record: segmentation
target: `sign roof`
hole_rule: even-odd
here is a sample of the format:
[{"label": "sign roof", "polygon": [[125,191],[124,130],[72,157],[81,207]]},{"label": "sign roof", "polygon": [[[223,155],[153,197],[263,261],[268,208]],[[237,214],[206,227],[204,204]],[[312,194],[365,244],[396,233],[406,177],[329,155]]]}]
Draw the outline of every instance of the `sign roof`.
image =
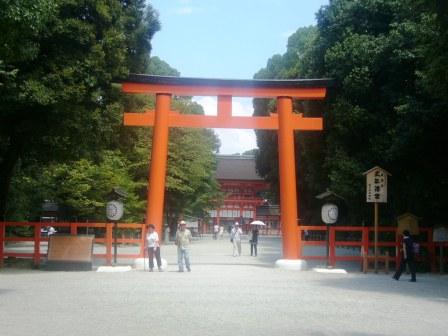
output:
[{"label": "sign roof", "polygon": [[378,166],[376,166],[363,173],[363,175],[366,175],[373,171],[378,170],[380,170],[384,172],[389,176],[391,176],[393,175],[386,170]]}]

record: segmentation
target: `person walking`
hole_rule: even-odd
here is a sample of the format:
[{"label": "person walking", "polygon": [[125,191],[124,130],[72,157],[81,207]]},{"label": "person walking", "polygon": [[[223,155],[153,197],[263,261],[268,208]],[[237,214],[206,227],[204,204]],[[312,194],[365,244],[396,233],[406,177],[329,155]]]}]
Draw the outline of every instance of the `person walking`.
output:
[{"label": "person walking", "polygon": [[411,278],[410,282],[416,282],[416,272],[414,260],[415,255],[414,254],[414,243],[412,239],[408,230],[404,230],[403,233],[402,256],[401,262],[396,272],[393,277],[394,279],[398,281],[401,275],[405,269],[407,264],[411,273]]},{"label": "person walking", "polygon": [[147,241],[147,245],[149,264],[149,271],[153,273],[154,264],[154,260],[153,262],[154,256],[155,256],[158,268],[159,271],[162,272],[160,250],[159,238],[158,234],[155,230],[155,226],[153,224],[149,224],[148,229],[148,231],[146,237]]},{"label": "person walking", "polygon": [[179,272],[184,272],[184,261],[188,272],[191,272],[190,262],[189,255],[189,246],[191,242],[192,236],[190,230],[186,228],[186,222],[182,220],[180,223],[180,229],[176,232],[176,236],[175,243],[177,247],[177,251]]},{"label": "person walking", "polygon": [[253,226],[255,227],[252,230],[252,236],[250,241],[251,247],[251,256],[257,256],[257,246],[258,242],[259,230],[257,226]]},{"label": "person walking", "polygon": [[216,240],[217,240],[218,235],[219,231],[219,226],[220,225],[216,224],[213,227],[213,239]]},{"label": "person walking", "polygon": [[219,230],[219,239],[223,240],[221,239],[223,239],[224,231],[224,226],[222,225],[220,225]]},{"label": "person walking", "polygon": [[239,256],[241,256],[241,241],[242,231],[240,227],[238,222],[236,222],[231,232],[231,241],[233,244],[233,255],[234,257]]}]

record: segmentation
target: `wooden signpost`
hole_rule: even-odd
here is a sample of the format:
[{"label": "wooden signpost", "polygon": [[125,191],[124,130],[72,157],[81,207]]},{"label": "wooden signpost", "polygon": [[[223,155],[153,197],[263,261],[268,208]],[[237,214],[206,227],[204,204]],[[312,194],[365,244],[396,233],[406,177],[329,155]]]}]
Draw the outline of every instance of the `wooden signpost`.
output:
[{"label": "wooden signpost", "polygon": [[374,203],[374,265],[375,273],[379,272],[378,271],[378,228],[379,214],[378,203],[387,203],[387,182],[388,176],[391,176],[391,174],[385,170],[377,166],[376,166],[362,174],[366,176],[366,201],[369,203]]},{"label": "wooden signpost", "polygon": [[108,202],[106,206],[106,215],[108,219],[114,223],[114,263],[116,266],[117,262],[117,250],[118,246],[117,235],[118,237],[117,229],[117,225],[118,221],[122,218],[124,211],[124,206],[122,202],[118,200],[114,200],[109,202]]},{"label": "wooden signpost", "polygon": [[443,251],[444,243],[448,241],[448,229],[444,227],[440,227],[433,230],[433,241],[437,243],[439,243],[439,270],[440,274],[444,274],[444,260]]}]

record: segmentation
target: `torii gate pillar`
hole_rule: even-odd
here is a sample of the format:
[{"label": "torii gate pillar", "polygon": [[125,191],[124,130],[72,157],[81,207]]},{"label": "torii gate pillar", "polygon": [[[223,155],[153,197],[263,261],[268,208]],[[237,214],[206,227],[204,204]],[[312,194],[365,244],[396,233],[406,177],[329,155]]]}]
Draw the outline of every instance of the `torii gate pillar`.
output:
[{"label": "torii gate pillar", "polygon": [[279,153],[279,169],[280,191],[281,212],[282,234],[283,242],[282,246],[284,259],[299,259],[299,239],[297,227],[298,221],[296,181],[295,158],[294,130],[292,126],[292,122],[293,106],[291,97],[277,97],[277,109],[279,116],[278,143]]},{"label": "torii gate pillar", "polygon": [[164,94],[158,93],[156,96],[156,109],[153,136],[151,158],[149,177],[146,219],[146,225],[151,224],[155,225],[156,232],[160,233],[163,236],[162,228],[164,203],[165,187],[167,160],[168,148],[169,122],[169,114],[171,106],[171,94]]}]

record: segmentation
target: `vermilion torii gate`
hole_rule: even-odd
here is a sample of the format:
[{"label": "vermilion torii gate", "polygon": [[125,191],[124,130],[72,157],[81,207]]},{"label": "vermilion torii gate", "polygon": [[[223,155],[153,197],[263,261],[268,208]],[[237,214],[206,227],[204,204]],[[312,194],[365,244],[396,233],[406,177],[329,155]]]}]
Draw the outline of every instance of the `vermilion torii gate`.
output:
[{"label": "vermilion torii gate", "polygon": [[[326,79],[294,80],[237,80],[169,77],[132,74],[122,84],[123,92],[135,94],[156,94],[156,110],[143,113],[124,113],[124,125],[154,127],[148,190],[146,224],[155,224],[157,232],[162,232],[169,127],[214,128],[254,129],[278,130],[280,194],[283,249],[283,259],[298,259],[300,240],[298,228],[298,218],[295,165],[294,131],[318,131],[323,129],[323,118],[309,118],[293,112],[293,99],[308,100],[320,100],[325,98],[330,81]],[[173,95],[178,96],[217,96],[217,116],[194,115],[182,114],[171,110],[171,99]],[[238,117],[232,115],[232,97],[244,97],[273,98],[277,99],[277,113],[269,116]]]}]

